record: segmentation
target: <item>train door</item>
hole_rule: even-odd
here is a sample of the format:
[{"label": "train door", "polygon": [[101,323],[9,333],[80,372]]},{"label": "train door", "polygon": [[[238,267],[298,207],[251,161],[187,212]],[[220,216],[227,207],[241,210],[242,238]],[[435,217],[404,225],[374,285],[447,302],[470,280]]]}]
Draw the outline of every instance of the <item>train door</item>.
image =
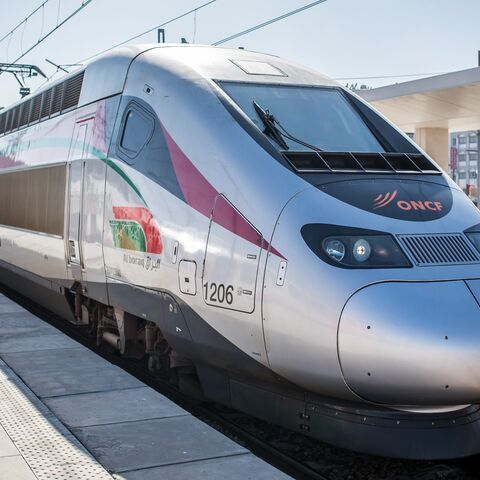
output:
[{"label": "train door", "polygon": [[211,220],[205,258],[202,283],[204,300],[209,305],[249,313],[254,312],[257,274],[263,240],[262,236],[233,206],[225,197],[219,196],[216,200]]},{"label": "train door", "polygon": [[84,264],[82,242],[82,222],[84,187],[84,182],[85,160],[88,141],[88,136],[91,131],[93,124],[93,119],[91,118],[84,121],[80,121],[76,123],[70,147],[68,170],[68,210],[67,233],[67,265],[70,269],[73,278],[78,281],[83,282]]}]

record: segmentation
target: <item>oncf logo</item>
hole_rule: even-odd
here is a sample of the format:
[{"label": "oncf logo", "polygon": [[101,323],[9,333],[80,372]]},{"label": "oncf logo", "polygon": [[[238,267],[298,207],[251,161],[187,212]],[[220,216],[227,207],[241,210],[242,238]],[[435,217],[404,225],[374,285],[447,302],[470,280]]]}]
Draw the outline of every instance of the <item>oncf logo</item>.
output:
[{"label": "oncf logo", "polygon": [[385,194],[381,194],[376,197],[373,201],[373,209],[383,208],[393,202],[396,207],[404,211],[417,210],[441,211],[443,207],[442,203],[438,201],[420,200],[396,200],[396,198],[398,193],[397,189],[392,192],[388,192]]}]

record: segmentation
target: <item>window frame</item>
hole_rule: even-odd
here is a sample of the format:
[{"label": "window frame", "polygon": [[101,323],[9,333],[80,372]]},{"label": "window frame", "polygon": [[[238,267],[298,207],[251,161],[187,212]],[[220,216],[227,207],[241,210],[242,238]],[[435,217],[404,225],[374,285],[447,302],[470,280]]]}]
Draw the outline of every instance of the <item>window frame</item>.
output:
[{"label": "window frame", "polygon": [[[216,88],[216,94],[229,111],[240,124],[260,146],[288,168],[292,168],[288,162],[284,162],[281,149],[265,135],[244,111],[234,98],[230,95],[224,87],[225,84],[243,84],[265,86],[302,88],[330,90],[336,90],[341,94],[352,109],[361,119],[373,136],[386,152],[396,152],[418,154],[422,153],[411,139],[404,138],[401,133],[387,120],[371,108],[367,107],[366,103],[361,101],[352,93],[337,85],[328,85],[293,83],[286,83],[278,81],[260,81],[212,78],[212,81]],[[379,129],[378,121],[383,122],[382,128],[387,126],[390,130]]]},{"label": "window frame", "polygon": [[[129,165],[134,165],[136,159],[144,149],[147,144],[149,143],[153,136],[155,129],[155,118],[144,108],[136,102],[132,101],[127,104],[124,111],[117,138],[117,147],[118,151]],[[125,148],[122,144],[126,130],[129,114],[133,111],[136,113],[150,124],[151,128],[149,134],[146,138],[141,147],[135,152]]]},{"label": "window frame", "polygon": [[[352,113],[358,117],[373,137],[386,152],[391,150],[390,142],[387,141],[379,131],[364,114],[360,111],[356,105],[341,87],[334,85],[317,85],[275,82],[248,81],[228,80],[213,80],[217,86],[225,96],[241,113],[254,128],[259,131],[278,152],[282,152],[278,145],[265,135],[259,127],[253,121],[233,96],[232,97],[225,87],[225,85],[242,85],[275,87],[300,88],[315,90],[336,91],[343,99],[352,111]],[[414,153],[420,153],[418,151]]]}]

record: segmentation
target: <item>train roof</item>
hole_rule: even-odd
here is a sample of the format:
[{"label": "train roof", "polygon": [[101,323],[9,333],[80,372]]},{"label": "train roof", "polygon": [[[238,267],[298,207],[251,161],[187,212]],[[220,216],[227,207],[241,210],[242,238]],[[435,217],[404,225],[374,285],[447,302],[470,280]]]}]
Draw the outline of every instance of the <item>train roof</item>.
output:
[{"label": "train roof", "polygon": [[[84,66],[52,82],[49,82],[35,93],[39,93],[61,82],[81,71],[85,71],[84,86],[83,90],[88,98],[81,94],[79,105],[84,105],[96,100],[117,94],[122,92],[129,66],[134,59],[144,53],[153,51],[159,63],[166,59],[168,63],[185,64],[197,71],[200,75],[214,79],[276,83],[289,83],[315,85],[338,85],[338,83],[314,70],[297,63],[269,54],[239,49],[202,45],[180,44],[140,44],[119,47],[92,60]],[[21,100],[6,108],[19,104]]]},{"label": "train roof", "polygon": [[[30,102],[28,107],[29,115],[22,115],[27,108],[17,108],[15,125],[8,129],[6,115],[0,121],[0,135],[32,123],[32,112],[36,107],[39,111],[47,94],[52,107],[47,116],[65,111],[63,103],[68,93],[69,108],[82,106],[123,92],[130,64],[137,58],[178,75],[188,72],[189,77],[195,76],[209,79],[231,81],[303,85],[336,86],[336,82],[316,71],[291,61],[272,55],[240,49],[210,46],[182,44],[141,44],[118,47],[109,52],[95,58],[85,65],[53,82],[48,83],[37,91],[1,111],[0,116],[25,103]],[[35,121],[45,118],[41,112],[36,112]],[[53,109],[54,103],[58,104],[58,110]]]},{"label": "train roof", "polygon": [[146,44],[121,47],[99,57],[87,65],[85,71],[84,87],[80,101],[80,105],[122,92],[129,66],[134,59],[142,55],[139,60],[143,58],[150,63],[158,64],[163,69],[170,69],[174,71],[183,71],[185,67],[202,77],[210,79],[238,81],[334,86],[339,84],[316,71],[291,61],[272,55],[240,49],[197,45],[179,44]]}]

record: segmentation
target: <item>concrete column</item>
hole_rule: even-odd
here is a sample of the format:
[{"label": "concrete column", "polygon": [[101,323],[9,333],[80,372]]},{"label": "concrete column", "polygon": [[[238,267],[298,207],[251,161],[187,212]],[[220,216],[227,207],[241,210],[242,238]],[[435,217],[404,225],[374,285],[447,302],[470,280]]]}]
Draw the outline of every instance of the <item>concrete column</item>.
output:
[{"label": "concrete column", "polygon": [[440,166],[444,170],[448,173],[449,151],[449,132],[447,128],[416,128],[414,138],[415,142],[433,158]]}]

